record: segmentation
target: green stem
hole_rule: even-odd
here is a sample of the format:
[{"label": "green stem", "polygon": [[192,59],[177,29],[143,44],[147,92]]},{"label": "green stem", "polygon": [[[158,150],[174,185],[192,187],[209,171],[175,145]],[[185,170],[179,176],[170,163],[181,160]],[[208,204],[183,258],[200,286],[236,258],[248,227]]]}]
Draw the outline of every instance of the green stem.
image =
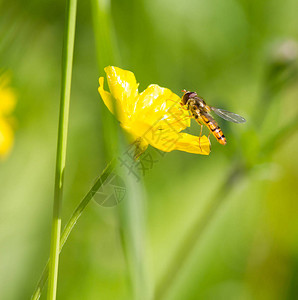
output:
[{"label": "green stem", "polygon": [[61,84],[60,107],[57,150],[56,161],[55,183],[54,194],[54,201],[52,225],[50,257],[49,266],[49,282],[47,300],[56,300],[58,272],[59,252],[60,247],[61,221],[61,214],[63,190],[63,183],[65,166],[67,142],[68,122],[71,84],[72,70],[75,29],[77,0],[67,0],[66,15],[66,20],[64,36],[64,42],[62,54],[62,73]]},{"label": "green stem", "polygon": [[[114,164],[115,160],[112,160],[107,166],[104,170],[102,174],[97,178],[94,184],[85,196],[81,201],[73,213],[70,219],[66,225],[63,231],[60,242],[60,246],[59,253],[60,253],[68,237],[83,211],[94,195],[110,175],[114,168]],[[41,292],[48,278],[49,260],[45,267],[39,280],[36,288],[30,300],[36,300],[40,298]]]}]

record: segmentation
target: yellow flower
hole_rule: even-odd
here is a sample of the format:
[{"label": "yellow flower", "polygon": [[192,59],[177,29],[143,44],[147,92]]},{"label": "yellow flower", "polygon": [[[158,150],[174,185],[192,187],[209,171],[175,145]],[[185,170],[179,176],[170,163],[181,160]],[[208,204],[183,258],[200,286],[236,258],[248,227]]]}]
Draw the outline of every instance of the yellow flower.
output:
[{"label": "yellow flower", "polygon": [[13,143],[13,131],[10,122],[9,115],[13,110],[15,106],[16,101],[16,97],[13,90],[9,87],[9,76],[6,74],[2,74],[0,77],[0,158],[4,158],[10,151],[12,147]]},{"label": "yellow flower", "polygon": [[188,134],[181,131],[190,126],[190,120],[189,113],[183,109],[180,104],[180,97],[167,88],[163,88],[155,84],[150,85],[147,89],[140,93],[138,91],[138,84],[133,73],[113,66],[107,66],[105,70],[110,91],[110,93],[104,90],[104,78],[100,76],[98,90],[105,104],[108,108],[118,119],[122,127],[127,131],[138,148],[138,155],[145,151],[149,144],[156,148],[166,152],[174,150],[179,150],[192,153],[208,155],[210,152],[210,144],[209,139],[205,136],[199,137]]}]

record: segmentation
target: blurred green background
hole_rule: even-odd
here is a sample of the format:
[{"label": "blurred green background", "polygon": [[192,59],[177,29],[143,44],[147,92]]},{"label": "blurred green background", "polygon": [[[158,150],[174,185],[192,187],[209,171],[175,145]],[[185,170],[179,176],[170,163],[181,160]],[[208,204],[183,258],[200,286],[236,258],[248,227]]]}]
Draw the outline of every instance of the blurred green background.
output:
[{"label": "blurred green background", "polygon": [[[149,292],[143,298],[171,299],[298,299],[298,200],[296,186],[298,179],[297,140],[298,86],[297,66],[298,48],[298,2],[294,0],[211,0],[159,1],[155,0],[103,1],[79,1],[77,19],[63,212],[63,225],[108,161],[106,152],[112,150],[115,137],[109,127],[117,123],[103,105],[97,90],[99,76],[104,76],[103,67],[111,63],[134,72],[142,90],[152,83],[167,87],[179,95],[182,89],[197,91],[211,105],[239,113],[247,119],[247,124],[238,125],[218,120],[229,142],[224,148],[211,136],[212,151],[209,157],[174,151],[159,159],[143,176],[144,210],[136,211],[145,222],[145,234],[139,242],[143,243],[144,255],[139,264],[143,264]],[[14,149],[8,158],[0,163],[0,299],[26,299],[30,298],[49,255],[61,70],[61,54],[64,25],[65,1],[12,0],[0,2],[0,67],[11,71],[12,85],[18,95]],[[113,208],[101,207],[93,200],[84,212],[69,238],[60,256],[58,291],[57,299],[133,299],[130,274],[122,239],[119,212],[125,201]],[[191,133],[199,134],[199,126],[192,124]],[[41,299],[45,299],[46,293],[44,289]]]}]

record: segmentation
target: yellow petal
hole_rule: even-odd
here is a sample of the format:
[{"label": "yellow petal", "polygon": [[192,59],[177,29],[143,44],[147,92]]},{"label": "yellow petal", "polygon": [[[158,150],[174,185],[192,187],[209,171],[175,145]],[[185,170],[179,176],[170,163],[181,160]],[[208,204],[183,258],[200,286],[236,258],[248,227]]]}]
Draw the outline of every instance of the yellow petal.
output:
[{"label": "yellow petal", "polygon": [[104,69],[107,75],[107,79],[110,91],[112,95],[116,100],[118,105],[120,103],[121,108],[128,118],[129,120],[133,116],[136,103],[138,95],[138,84],[134,75],[132,72],[113,66],[109,66]]},{"label": "yellow petal", "polygon": [[173,146],[173,148],[168,151],[177,150],[184,151],[190,153],[208,155],[210,154],[210,143],[209,139],[205,136],[200,136],[202,137],[195,136],[185,133],[180,133],[181,137]]},{"label": "yellow petal", "polygon": [[4,120],[0,118],[0,157],[5,157],[10,151],[12,147],[13,143],[13,132],[9,124]]},{"label": "yellow petal", "polygon": [[[120,122],[124,124],[127,123],[127,117],[122,108],[121,103],[117,102],[115,98],[108,92],[104,90],[104,79],[105,78],[101,77],[99,79],[99,86],[98,90],[101,97],[105,104],[112,114],[114,114]],[[116,111],[117,113],[114,112]]]},{"label": "yellow petal", "polygon": [[157,122],[160,129],[166,128],[170,126],[174,128],[175,131],[180,131],[190,126],[190,120],[188,111],[183,110],[180,104],[180,97],[175,94],[170,90],[166,88],[163,88],[155,84],[152,84],[145,90],[140,94],[138,100],[135,111],[136,117],[134,118],[147,123],[152,126],[157,126]]},{"label": "yellow petal", "polygon": [[191,135],[186,133],[176,132],[177,133],[172,132],[170,133],[166,132],[160,131],[153,132],[148,132],[143,138],[150,144],[154,147],[161,150],[165,152],[169,152],[175,150],[185,151],[185,152],[198,154],[209,155],[210,151],[210,144],[209,139],[205,136],[200,137]]},{"label": "yellow petal", "polygon": [[5,89],[5,90],[0,91],[1,96],[0,103],[0,115],[6,115],[10,113],[14,110],[16,102],[15,98],[16,98],[14,93],[13,91],[9,89]]},{"label": "yellow petal", "polygon": [[2,74],[0,78],[0,115],[7,115],[12,112],[15,107],[16,101],[16,96],[14,90],[9,86],[10,82],[10,76],[6,74]]}]

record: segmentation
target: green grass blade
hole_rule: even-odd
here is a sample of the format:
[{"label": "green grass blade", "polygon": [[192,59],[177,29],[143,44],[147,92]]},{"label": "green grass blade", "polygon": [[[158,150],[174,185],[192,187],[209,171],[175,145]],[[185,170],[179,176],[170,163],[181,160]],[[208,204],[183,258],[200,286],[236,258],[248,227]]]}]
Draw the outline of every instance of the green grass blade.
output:
[{"label": "green grass blade", "polygon": [[110,0],[91,0],[92,11],[93,25],[94,32],[95,36],[97,59],[100,72],[103,72],[104,67],[110,65],[119,64],[119,54],[117,50],[116,44],[113,32],[114,32],[111,17],[111,6]]},{"label": "green grass blade", "polygon": [[[132,296],[131,298],[135,300],[147,300],[152,299],[152,294],[149,277],[146,251],[147,249],[146,226],[146,207],[145,194],[142,181],[142,176],[138,167],[136,167],[139,162],[135,161],[131,158],[128,158],[126,163],[122,164],[117,170],[123,179],[126,187],[126,196],[119,206],[120,236],[129,274],[129,280]],[[120,158],[122,162],[127,158],[125,150],[124,146],[120,139],[120,143],[121,154]],[[133,172],[128,171],[131,166],[133,168]]]},{"label": "green grass blade", "polygon": [[77,0],[67,0],[66,13],[66,20],[64,38],[64,44],[62,53],[62,73],[61,84],[60,107],[57,150],[55,179],[54,202],[51,239],[49,271],[48,300],[56,299],[58,272],[61,226],[61,213],[63,190],[63,186],[65,166],[67,142],[68,123],[71,83],[74,45],[75,31]]},{"label": "green grass blade", "polygon": [[[91,0],[92,13],[94,37],[95,38],[97,62],[100,76],[104,75],[104,68],[109,65],[119,65],[119,54],[117,50],[115,39],[113,34],[114,30],[111,13],[111,0]],[[117,135],[117,127],[114,116],[109,112],[99,97],[100,109],[100,117],[102,129],[101,142],[103,149],[104,158],[108,161],[113,157],[118,146],[117,143],[117,139],[111,139],[111,137]]]}]

